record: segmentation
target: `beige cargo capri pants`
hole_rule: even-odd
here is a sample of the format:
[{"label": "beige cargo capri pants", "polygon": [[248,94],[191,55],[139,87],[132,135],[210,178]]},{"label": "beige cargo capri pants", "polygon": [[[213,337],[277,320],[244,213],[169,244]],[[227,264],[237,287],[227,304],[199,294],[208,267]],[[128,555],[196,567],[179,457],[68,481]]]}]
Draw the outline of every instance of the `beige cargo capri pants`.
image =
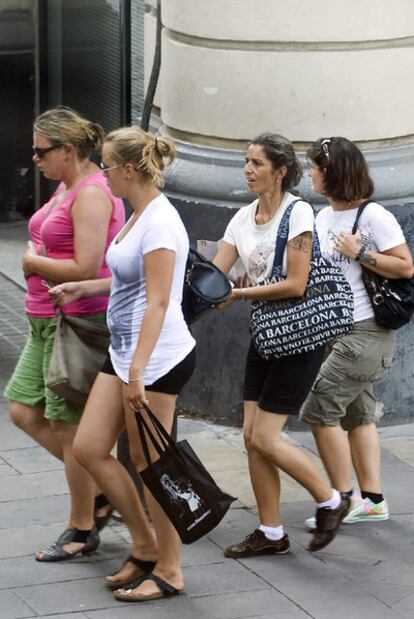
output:
[{"label": "beige cargo capri pants", "polygon": [[300,419],[306,423],[333,426],[341,425],[347,432],[360,425],[376,422],[376,401],[372,383],[383,376],[391,366],[395,340],[395,331],[382,328],[371,318],[356,323],[348,334],[334,341],[328,348],[328,354],[320,369],[313,386],[301,410]]}]

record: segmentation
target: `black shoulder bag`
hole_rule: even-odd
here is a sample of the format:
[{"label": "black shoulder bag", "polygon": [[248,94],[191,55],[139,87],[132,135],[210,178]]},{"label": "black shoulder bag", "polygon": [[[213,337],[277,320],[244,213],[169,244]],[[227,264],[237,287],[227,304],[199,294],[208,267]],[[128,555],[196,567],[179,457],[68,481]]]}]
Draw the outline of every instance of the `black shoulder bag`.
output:
[{"label": "black shoulder bag", "polygon": [[[389,279],[382,276],[367,268],[360,264],[362,271],[362,277],[365,288],[372,305],[376,322],[381,326],[388,329],[397,329],[408,323],[414,311],[414,278]],[[360,217],[365,207],[373,201],[368,200],[360,205],[352,230],[352,234],[356,233]]]},{"label": "black shoulder bag", "polygon": [[224,273],[210,261],[206,259],[194,249],[190,248],[187,260],[184,282],[182,306],[184,317],[187,323],[190,324],[200,317],[206,311],[227,300],[231,293],[232,289],[230,282]]}]

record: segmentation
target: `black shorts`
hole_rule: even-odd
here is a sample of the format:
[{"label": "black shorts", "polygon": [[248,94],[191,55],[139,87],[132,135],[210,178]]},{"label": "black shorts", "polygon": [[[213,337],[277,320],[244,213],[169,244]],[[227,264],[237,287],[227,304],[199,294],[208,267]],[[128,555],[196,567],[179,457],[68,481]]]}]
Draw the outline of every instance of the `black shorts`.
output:
[{"label": "black shorts", "polygon": [[244,390],[243,396],[245,401],[257,401],[262,410],[273,413],[298,415],[301,407],[307,396],[316,378],[320,367],[324,359],[325,346],[320,347],[313,351],[293,355],[270,361],[265,360],[260,357],[251,342],[247,356],[245,369]]},{"label": "black shorts", "polygon": [[[153,384],[145,386],[145,390],[174,395],[179,395],[182,389],[191,377],[194,371],[196,363],[196,351],[195,346],[189,354],[166,374],[158,379]],[[116,373],[109,355],[109,353],[101,369],[101,372],[112,375],[116,375]]]}]

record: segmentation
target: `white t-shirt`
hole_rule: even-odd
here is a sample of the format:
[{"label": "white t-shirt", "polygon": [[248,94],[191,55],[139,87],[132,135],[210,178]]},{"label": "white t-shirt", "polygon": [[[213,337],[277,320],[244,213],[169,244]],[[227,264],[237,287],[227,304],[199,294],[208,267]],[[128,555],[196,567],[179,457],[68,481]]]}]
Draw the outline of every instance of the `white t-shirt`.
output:
[{"label": "white t-shirt", "polygon": [[[329,206],[318,213],[316,220],[317,229],[322,255],[331,262],[341,267],[347,280],[351,286],[354,296],[354,321],[356,322],[373,317],[374,313],[370,301],[363,284],[361,266],[353,259],[346,257],[335,249],[335,244],[337,236],[340,232],[351,233],[357,214],[358,208],[341,211],[335,211]],[[404,235],[400,226],[394,216],[382,206],[376,203],[370,203],[365,208],[358,223],[358,227],[361,232],[362,240],[362,249],[369,251],[383,252],[405,243]]]},{"label": "white t-shirt", "polygon": [[[290,203],[297,199],[293,194],[286,192],[279,208],[269,222],[260,225],[256,224],[255,219],[258,203],[258,199],[239,210],[229,223],[223,236],[224,241],[236,247],[241,260],[251,281],[255,285],[270,277],[272,272],[277,232],[283,215]],[[290,216],[288,241],[305,232],[313,232],[314,222],[314,215],[312,207],[307,203],[301,200],[294,205]],[[287,248],[285,248],[282,267],[282,273],[285,277],[287,273]]]},{"label": "white t-shirt", "polygon": [[189,240],[183,224],[176,210],[162,193],[150,203],[124,238],[118,242],[115,238],[108,250],[106,259],[113,276],[108,311],[108,326],[111,334],[110,353],[112,363],[117,374],[124,382],[128,382],[129,369],[136,346],[144,314],[147,307],[144,255],[159,248],[169,249],[175,252],[175,265],[169,303],[159,338],[144,371],[144,385],[150,385],[166,374],[189,354],[195,345],[195,340],[191,335],[184,319],[181,307],[183,285],[186,262],[189,248]]}]

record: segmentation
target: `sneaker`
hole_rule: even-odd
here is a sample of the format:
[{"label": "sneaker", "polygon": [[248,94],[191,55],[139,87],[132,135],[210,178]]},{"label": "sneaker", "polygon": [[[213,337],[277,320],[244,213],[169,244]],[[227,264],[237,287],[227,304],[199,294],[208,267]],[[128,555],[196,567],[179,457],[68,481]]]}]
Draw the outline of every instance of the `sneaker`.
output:
[{"label": "sneaker", "polygon": [[311,552],[320,550],[330,543],[334,538],[344,517],[348,513],[351,502],[350,497],[342,495],[339,507],[332,509],[325,507],[316,509],[316,529],[308,548]]},{"label": "sneaker", "polygon": [[[363,504],[363,501],[361,497],[357,492],[352,497],[351,502],[351,506],[348,512],[341,522],[347,523],[354,522],[350,518],[360,511]],[[316,531],[316,517],[312,516],[305,520],[305,528],[310,532]]]},{"label": "sneaker", "polygon": [[343,521],[349,524],[362,521],[384,521],[389,519],[389,511],[386,499],[377,504],[373,503],[369,498],[364,498],[361,502],[358,509],[354,510],[351,515],[351,511]]},{"label": "sneaker", "polygon": [[280,540],[273,541],[268,539],[260,529],[256,529],[253,533],[249,535],[242,541],[235,545],[227,547],[224,551],[224,556],[236,559],[263,555],[280,554],[280,555],[289,553],[290,547],[288,537],[286,533]]}]

